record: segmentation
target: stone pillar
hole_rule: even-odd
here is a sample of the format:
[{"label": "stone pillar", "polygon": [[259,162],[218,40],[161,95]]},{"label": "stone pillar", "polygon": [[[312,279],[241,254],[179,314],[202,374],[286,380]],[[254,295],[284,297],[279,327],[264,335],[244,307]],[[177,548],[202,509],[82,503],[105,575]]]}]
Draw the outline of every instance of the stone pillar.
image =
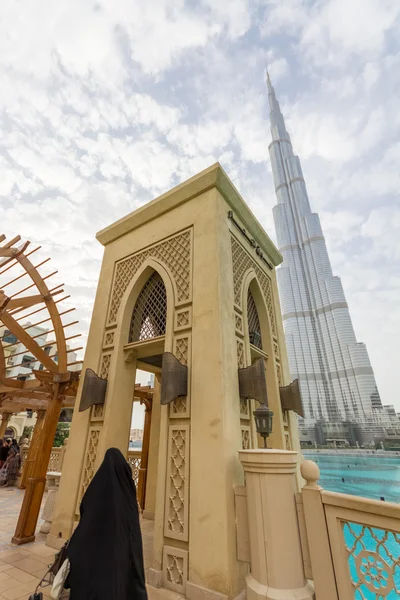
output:
[{"label": "stone pillar", "polygon": [[4,439],[5,433],[7,429],[8,424],[12,416],[12,413],[11,413],[6,412],[2,413],[2,419],[0,422],[0,439]]},{"label": "stone pillar", "polygon": [[296,477],[297,453],[283,450],[245,450],[238,453],[245,472],[246,482],[251,566],[251,572],[246,579],[246,588],[247,600],[312,600],[314,596],[313,586],[305,579],[295,499],[296,489]]},{"label": "stone pillar", "polygon": [[145,502],[143,514],[143,518],[154,520],[156,499],[157,482],[158,462],[160,431],[161,410],[160,399],[161,374],[156,374],[155,376],[151,418],[151,422],[149,448],[146,483]]}]

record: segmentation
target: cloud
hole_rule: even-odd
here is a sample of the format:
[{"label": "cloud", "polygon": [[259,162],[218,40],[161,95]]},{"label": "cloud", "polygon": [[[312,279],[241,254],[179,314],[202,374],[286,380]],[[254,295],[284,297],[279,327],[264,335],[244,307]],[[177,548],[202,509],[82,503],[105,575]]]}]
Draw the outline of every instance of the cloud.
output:
[{"label": "cloud", "polygon": [[94,238],[96,232],[219,159],[269,234],[274,237],[272,208],[276,202],[268,156],[270,137],[264,73],[268,65],[296,152],[300,155],[313,209],[320,212],[334,271],[342,276],[359,340],[367,342],[384,402],[393,402],[393,363],[384,358],[395,353],[400,334],[398,253],[396,204],[400,190],[398,89],[400,85],[399,6],[396,0],[255,0],[249,0],[215,1],[156,0],[140,5],[125,0],[67,1],[12,0],[0,6],[0,228],[10,236],[17,233],[43,246],[43,252],[51,256],[78,309],[83,334],[87,332],[103,250]]}]

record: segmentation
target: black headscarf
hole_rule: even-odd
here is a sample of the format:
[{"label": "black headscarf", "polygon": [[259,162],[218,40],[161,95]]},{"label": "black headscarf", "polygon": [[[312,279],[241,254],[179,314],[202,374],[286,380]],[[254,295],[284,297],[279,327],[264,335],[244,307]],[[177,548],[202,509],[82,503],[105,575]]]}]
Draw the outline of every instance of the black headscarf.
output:
[{"label": "black headscarf", "polygon": [[71,588],[71,600],[147,600],[145,581],[141,532],[140,527],[136,490],[130,467],[120,451],[114,448],[107,451],[103,462],[89,486],[82,500],[80,508],[81,519],[71,539],[68,549],[68,555],[70,562],[70,572],[67,586]]}]

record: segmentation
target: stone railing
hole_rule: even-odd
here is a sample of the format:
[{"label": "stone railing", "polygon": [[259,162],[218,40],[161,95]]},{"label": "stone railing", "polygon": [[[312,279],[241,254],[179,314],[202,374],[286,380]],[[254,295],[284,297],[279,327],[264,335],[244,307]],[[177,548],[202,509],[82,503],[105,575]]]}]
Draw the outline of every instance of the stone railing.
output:
[{"label": "stone railing", "polygon": [[306,576],[314,581],[317,600],[375,600],[400,598],[400,505],[367,499],[360,497],[325,491],[317,483],[320,477],[319,467],[311,461],[306,460],[302,463],[301,472],[306,484],[297,496],[297,504],[302,544],[304,565]]},{"label": "stone railing", "polygon": [[[61,472],[66,450],[66,445],[67,439],[62,447],[53,447],[50,456],[47,472]],[[29,446],[26,445],[22,446],[20,451],[21,461],[20,475],[22,476],[27,460],[29,452]]]},{"label": "stone railing", "polygon": [[128,451],[127,460],[128,462],[131,467],[132,471],[132,476],[135,482],[136,486],[138,485],[139,473],[141,462],[141,450],[130,450]]}]

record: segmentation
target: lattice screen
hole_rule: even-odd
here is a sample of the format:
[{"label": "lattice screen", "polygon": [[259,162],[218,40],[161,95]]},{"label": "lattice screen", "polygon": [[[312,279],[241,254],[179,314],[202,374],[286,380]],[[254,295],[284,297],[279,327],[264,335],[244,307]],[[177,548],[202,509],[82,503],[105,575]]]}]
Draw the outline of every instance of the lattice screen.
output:
[{"label": "lattice screen", "polygon": [[167,304],[166,289],[163,281],[160,275],[156,272],[154,272],[144,286],[137,300],[133,311],[130,329],[129,342],[133,342],[150,339],[160,336],[165,335],[166,326]]},{"label": "lattice screen", "polygon": [[247,313],[249,336],[249,340],[251,344],[262,350],[261,330],[258,313],[254,299],[250,289],[248,290],[247,309]]}]

